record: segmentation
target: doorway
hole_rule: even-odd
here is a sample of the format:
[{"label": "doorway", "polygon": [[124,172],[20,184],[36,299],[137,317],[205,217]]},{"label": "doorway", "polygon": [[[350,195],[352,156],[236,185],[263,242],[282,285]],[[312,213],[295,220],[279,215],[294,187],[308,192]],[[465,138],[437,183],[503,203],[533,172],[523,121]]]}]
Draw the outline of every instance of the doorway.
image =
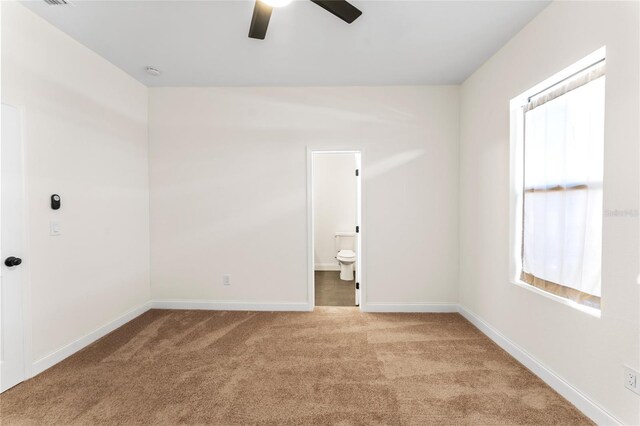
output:
[{"label": "doorway", "polygon": [[24,218],[23,197],[23,170],[20,116],[17,108],[2,103],[1,110],[0,182],[0,380],[0,393],[25,380],[25,360],[23,302],[23,269],[21,265],[24,248],[23,244],[23,222]]},{"label": "doorway", "polygon": [[361,199],[361,152],[356,150],[311,150],[309,154],[309,194],[310,234],[309,243],[310,307],[321,306],[361,306],[363,280],[362,279],[362,249],[361,238],[362,234],[361,215],[362,206]]}]

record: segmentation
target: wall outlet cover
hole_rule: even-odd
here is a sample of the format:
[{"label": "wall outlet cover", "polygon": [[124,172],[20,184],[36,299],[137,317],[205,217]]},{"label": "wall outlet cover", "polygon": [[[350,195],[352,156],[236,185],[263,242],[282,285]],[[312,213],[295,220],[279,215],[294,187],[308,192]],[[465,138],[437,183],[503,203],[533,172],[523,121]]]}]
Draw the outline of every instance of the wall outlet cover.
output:
[{"label": "wall outlet cover", "polygon": [[222,281],[224,286],[228,286],[231,285],[231,278],[230,274],[223,274]]},{"label": "wall outlet cover", "polygon": [[639,382],[640,378],[640,374],[634,370],[629,367],[625,366],[624,369],[624,386],[628,389],[640,395],[640,384]]}]

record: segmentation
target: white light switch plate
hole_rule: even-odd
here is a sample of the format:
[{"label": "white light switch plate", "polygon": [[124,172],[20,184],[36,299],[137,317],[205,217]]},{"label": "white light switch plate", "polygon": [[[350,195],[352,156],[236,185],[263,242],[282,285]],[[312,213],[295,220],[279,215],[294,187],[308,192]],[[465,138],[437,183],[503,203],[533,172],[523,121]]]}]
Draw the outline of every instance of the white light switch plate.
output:
[{"label": "white light switch plate", "polygon": [[59,222],[55,221],[50,221],[50,236],[59,236],[61,233],[61,227]]}]

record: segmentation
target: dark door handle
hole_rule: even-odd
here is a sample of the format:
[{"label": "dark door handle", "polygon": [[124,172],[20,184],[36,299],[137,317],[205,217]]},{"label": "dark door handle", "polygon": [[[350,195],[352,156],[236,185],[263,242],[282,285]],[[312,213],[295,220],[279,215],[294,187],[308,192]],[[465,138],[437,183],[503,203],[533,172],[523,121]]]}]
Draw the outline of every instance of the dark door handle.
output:
[{"label": "dark door handle", "polygon": [[11,267],[18,266],[22,263],[22,259],[15,257],[11,256],[6,259],[5,262],[4,262],[7,267]]}]

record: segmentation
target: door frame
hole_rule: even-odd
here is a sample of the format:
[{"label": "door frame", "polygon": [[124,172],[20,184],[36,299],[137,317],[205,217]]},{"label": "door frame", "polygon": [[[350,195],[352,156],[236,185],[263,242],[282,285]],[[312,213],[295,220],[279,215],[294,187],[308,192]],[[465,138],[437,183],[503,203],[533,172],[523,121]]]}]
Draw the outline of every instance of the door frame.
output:
[{"label": "door frame", "polygon": [[[18,225],[22,231],[22,256],[24,260],[21,266],[22,270],[21,284],[22,290],[22,321],[23,335],[24,381],[33,377],[32,319],[31,304],[31,273],[30,262],[29,229],[27,225],[27,219],[30,213],[29,208],[28,196],[29,180],[27,172],[26,158],[28,153],[27,140],[27,114],[24,106],[19,106],[13,103],[9,102],[0,101],[0,105],[5,105],[16,109],[18,114],[20,133],[20,145],[22,168],[22,192],[21,200],[23,215],[22,219]],[[2,173],[0,169],[0,178]]]},{"label": "door frame", "polygon": [[307,280],[308,302],[308,310],[313,311],[315,307],[315,287],[314,236],[313,191],[313,154],[318,153],[351,153],[360,155],[359,181],[360,185],[359,210],[359,223],[360,231],[357,237],[359,236],[359,246],[356,255],[356,262],[358,273],[356,276],[360,291],[360,302],[359,307],[360,311],[366,311],[366,237],[367,233],[366,218],[366,189],[365,150],[360,146],[351,145],[347,146],[307,146],[307,265],[308,275]]}]

